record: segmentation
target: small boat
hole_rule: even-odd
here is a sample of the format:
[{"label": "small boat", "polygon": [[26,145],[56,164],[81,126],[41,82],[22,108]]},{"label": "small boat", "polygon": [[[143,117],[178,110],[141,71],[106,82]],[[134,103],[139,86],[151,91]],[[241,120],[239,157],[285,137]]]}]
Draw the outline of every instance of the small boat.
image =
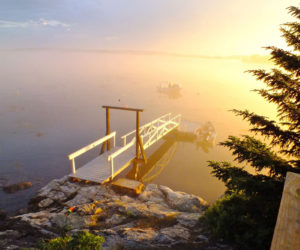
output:
[{"label": "small boat", "polygon": [[175,90],[180,90],[182,89],[182,85],[180,84],[175,83],[171,82],[165,82],[161,83],[158,87],[158,90],[162,92],[166,91]]},{"label": "small boat", "polygon": [[197,141],[203,142],[204,141],[212,143],[214,143],[214,141],[216,137],[216,132],[214,127],[212,123],[211,122],[207,122],[202,126],[197,128],[194,132],[195,133],[197,137]]}]

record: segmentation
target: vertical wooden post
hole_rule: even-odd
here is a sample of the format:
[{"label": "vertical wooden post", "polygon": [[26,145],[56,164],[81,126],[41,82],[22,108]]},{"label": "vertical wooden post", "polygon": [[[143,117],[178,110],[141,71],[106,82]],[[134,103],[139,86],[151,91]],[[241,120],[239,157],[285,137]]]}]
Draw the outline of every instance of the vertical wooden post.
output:
[{"label": "vertical wooden post", "polygon": [[[109,107],[104,108],[106,109],[106,135],[109,135],[110,133],[110,112]],[[104,142],[102,145],[101,151],[100,151],[99,155],[103,154],[105,150],[105,146],[107,145],[107,150],[109,151],[111,147],[110,142],[110,138],[109,140]]]},{"label": "vertical wooden post", "polygon": [[75,174],[76,172],[75,166],[75,162],[74,157],[71,162],[72,169],[72,173]]},{"label": "vertical wooden post", "polygon": [[[106,135],[109,135],[110,133],[110,111],[108,107],[106,109]],[[111,148],[110,140],[109,138],[107,145],[107,150],[109,151]]]},{"label": "vertical wooden post", "polygon": [[139,171],[138,167],[139,163],[138,165],[139,153],[139,130],[140,116],[139,111],[136,111],[136,157],[134,163],[135,175],[135,179],[138,179],[138,171]]},{"label": "vertical wooden post", "polygon": [[140,116],[139,111],[136,111],[136,157],[137,161],[139,157],[139,132]]}]

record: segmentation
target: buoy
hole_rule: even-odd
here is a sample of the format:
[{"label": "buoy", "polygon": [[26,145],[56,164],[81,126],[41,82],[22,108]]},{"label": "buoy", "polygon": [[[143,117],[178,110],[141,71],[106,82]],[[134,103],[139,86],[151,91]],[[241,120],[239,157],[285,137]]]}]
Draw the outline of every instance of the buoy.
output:
[{"label": "buoy", "polygon": [[78,209],[75,207],[70,207],[65,214],[67,216],[73,212],[74,212]]}]

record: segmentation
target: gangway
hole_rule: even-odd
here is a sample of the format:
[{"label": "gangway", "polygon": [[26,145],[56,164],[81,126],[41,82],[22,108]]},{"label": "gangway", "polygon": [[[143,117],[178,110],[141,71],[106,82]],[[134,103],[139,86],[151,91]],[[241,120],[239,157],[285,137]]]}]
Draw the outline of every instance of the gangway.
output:
[{"label": "gangway", "polygon": [[[116,131],[110,133],[109,118],[109,108],[120,109],[124,109],[126,108],[119,108],[115,107],[103,106],[106,110],[106,129],[107,135],[67,156],[71,162],[72,168],[72,173],[68,176],[99,183],[104,183],[113,180],[115,176],[121,172],[131,164],[136,164],[147,161],[144,150],[145,150],[179,126],[181,119],[181,115],[172,116],[171,113],[162,116],[142,126],[139,126],[139,112],[143,111],[139,109],[127,109],[125,110],[137,111],[137,129],[130,132],[122,136],[123,144],[122,146],[116,146]],[[77,169],[75,165],[75,158],[94,148],[103,143],[101,154],[91,161]],[[139,159],[139,146],[141,149],[142,159]],[[110,149],[110,140],[113,140],[113,147]],[[106,144],[108,151],[104,152],[105,146]]]}]

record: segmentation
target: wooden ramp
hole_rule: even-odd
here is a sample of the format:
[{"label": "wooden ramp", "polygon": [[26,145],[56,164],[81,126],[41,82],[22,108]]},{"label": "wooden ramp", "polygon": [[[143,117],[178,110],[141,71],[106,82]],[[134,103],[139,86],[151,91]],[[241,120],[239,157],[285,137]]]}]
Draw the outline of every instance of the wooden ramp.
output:
[{"label": "wooden ramp", "polygon": [[300,174],[293,173],[291,172],[287,172],[285,183],[276,224],[271,247],[271,250],[293,249],[300,249]]}]

